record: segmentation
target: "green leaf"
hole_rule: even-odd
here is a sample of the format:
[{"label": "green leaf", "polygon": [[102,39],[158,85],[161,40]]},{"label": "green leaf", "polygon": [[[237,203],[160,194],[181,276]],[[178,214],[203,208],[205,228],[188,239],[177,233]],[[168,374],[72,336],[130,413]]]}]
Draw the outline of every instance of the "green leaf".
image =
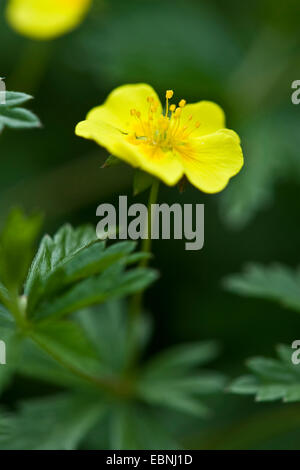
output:
[{"label": "green leaf", "polygon": [[8,432],[4,435],[0,436],[0,447],[4,450],[70,450],[75,449],[82,440],[86,434],[104,415],[105,411],[105,407],[98,397],[86,395],[79,395],[68,393],[56,396],[43,398],[26,402],[21,405],[19,412],[7,418],[7,424]]},{"label": "green leaf", "polygon": [[[84,226],[74,229],[69,225],[65,225],[57,232],[53,239],[48,235],[44,236],[30,269],[25,285],[25,294],[28,298],[28,312],[31,313],[38,301],[44,293],[45,289],[45,285],[48,278],[59,265],[69,260],[83,249],[87,247],[91,244],[97,241],[95,230],[92,226]],[[57,273],[56,286],[61,280],[61,271]]]},{"label": "green leaf", "polygon": [[19,291],[22,286],[33,255],[33,246],[40,230],[42,219],[40,215],[33,215],[27,218],[20,209],[15,209],[10,214],[0,235],[0,278],[4,285],[9,289]]},{"label": "green leaf", "polygon": [[299,268],[295,270],[289,268],[278,264],[271,265],[270,267],[266,267],[256,264],[251,264],[246,267],[244,273],[229,276],[225,279],[224,284],[226,289],[241,295],[264,298],[278,301],[285,306],[296,310],[300,310],[300,272]]},{"label": "green leaf", "polygon": [[57,317],[61,317],[89,306],[102,303],[110,299],[123,297],[142,290],[149,286],[153,282],[157,279],[157,272],[149,269],[137,268],[127,272],[123,271],[123,263],[115,264],[101,274],[82,281],[78,283],[64,294],[48,302],[45,302],[39,309],[36,314],[37,319],[45,318],[50,316]]},{"label": "green leaf", "polygon": [[[30,339],[26,339],[23,345],[22,355],[18,364],[17,372],[22,375],[59,386],[77,388],[86,388],[87,383],[54,359],[50,355],[45,352]],[[70,357],[70,353],[69,351],[68,357]]]},{"label": "green leaf", "polygon": [[39,119],[35,114],[28,110],[21,108],[14,108],[1,106],[0,111],[0,125],[15,128],[31,128],[42,127]]},{"label": "green leaf", "polygon": [[84,332],[76,323],[69,321],[54,322],[36,325],[34,330],[31,333],[31,337],[35,342],[39,346],[45,351],[54,359],[69,370],[70,372],[74,371],[75,375],[78,371],[91,376],[98,376],[103,370],[97,351],[93,346],[84,333]]},{"label": "green leaf", "polygon": [[223,389],[225,382],[225,378],[220,374],[213,372],[206,372],[195,370],[195,367],[203,364],[215,357],[217,350],[217,345],[212,342],[206,342],[189,345],[177,346],[168,351],[162,353],[148,363],[141,372],[137,388],[140,397],[148,403],[176,409],[176,410],[203,417],[209,415],[209,410],[198,398],[199,395],[204,395],[219,392]]},{"label": "green leaf", "polygon": [[119,300],[113,300],[102,305],[78,312],[76,317],[92,343],[97,350],[102,361],[112,372],[120,372],[126,363],[128,331],[128,318],[124,303]]},{"label": "green leaf", "polygon": [[145,368],[146,372],[149,376],[163,376],[166,374],[180,374],[193,368],[196,366],[203,365],[215,358],[218,354],[219,350],[217,343],[210,341],[192,344],[186,344],[173,347],[151,359]]},{"label": "green leaf", "polygon": [[122,160],[112,155],[110,155],[106,160],[104,164],[103,163],[102,168],[106,168],[114,166],[116,166],[122,163]]},{"label": "green leaf", "polygon": [[153,183],[155,179],[153,176],[141,170],[137,169],[134,173],[133,190],[134,196],[138,195],[139,194],[149,188]]},{"label": "green leaf", "polygon": [[229,391],[237,394],[248,395],[255,395],[256,401],[273,401],[281,398],[285,402],[293,402],[300,401],[300,370],[299,365],[292,364],[292,357],[293,349],[280,345],[278,349],[279,360],[265,358],[261,357],[253,358],[247,361],[247,366],[254,375],[243,376],[233,381],[229,387]]},{"label": "green leaf", "polygon": [[137,345],[139,346],[139,353],[144,348],[149,338],[152,325],[144,315],[141,315],[134,326],[129,319],[129,315],[126,302],[119,300],[113,300],[99,306],[78,312],[76,317],[85,331],[87,335],[97,349],[104,364],[111,373],[121,373],[130,363],[133,353],[135,353]]},{"label": "green leaf", "polygon": [[4,306],[0,304],[0,330],[1,332],[1,328],[13,328],[15,324],[13,318],[10,313]]},{"label": "green leaf", "polygon": [[179,449],[179,445],[165,429],[162,423],[155,416],[152,409],[147,407],[135,404],[137,405],[124,405],[115,408],[113,415],[111,427],[111,449],[126,450],[171,450]]},{"label": "green leaf", "polygon": [[6,389],[12,379],[17,367],[21,352],[21,347],[22,341],[21,337],[17,334],[15,330],[13,329],[0,328],[0,340],[4,341],[5,345],[6,353],[6,364],[0,364],[0,392]]},{"label": "green leaf", "polygon": [[[34,98],[32,96],[25,93],[17,92],[11,92],[7,91],[6,93],[5,91],[5,104],[4,104],[0,102],[0,108],[3,107],[13,107],[22,104]],[[0,111],[0,115],[1,114],[1,110]]]}]

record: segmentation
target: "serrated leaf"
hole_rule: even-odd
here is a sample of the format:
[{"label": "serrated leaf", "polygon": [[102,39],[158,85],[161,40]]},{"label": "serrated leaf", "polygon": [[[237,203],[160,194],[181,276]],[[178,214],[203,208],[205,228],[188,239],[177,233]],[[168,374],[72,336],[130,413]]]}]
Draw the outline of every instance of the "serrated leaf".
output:
[{"label": "serrated leaf", "polygon": [[[40,298],[44,293],[45,289],[45,285],[48,278],[59,265],[69,260],[83,249],[96,242],[97,238],[94,230],[92,226],[84,226],[74,229],[69,225],[65,225],[56,233],[53,239],[48,235],[44,236],[37,253],[33,261],[26,281],[24,290],[25,294],[28,298],[28,311],[29,316]],[[60,281],[63,273],[58,272],[56,282],[57,286]]]},{"label": "serrated leaf", "polygon": [[123,263],[120,264],[116,263],[108,269],[102,274],[89,278],[78,283],[64,294],[49,302],[45,302],[36,313],[35,318],[39,319],[49,317],[61,317],[89,306],[102,303],[111,299],[126,296],[144,289],[157,279],[157,272],[149,269],[137,268],[127,272],[123,270]]},{"label": "serrated leaf", "polygon": [[26,402],[22,404],[19,412],[7,418],[7,424],[8,432],[4,435],[0,436],[0,447],[4,450],[70,450],[75,449],[88,431],[93,427],[96,422],[104,416],[105,410],[105,406],[97,397],[86,395],[66,394],[62,394],[57,396],[37,399]]},{"label": "serrated leaf", "polygon": [[229,276],[225,279],[224,284],[226,289],[241,295],[270,299],[278,301],[285,306],[296,310],[300,310],[300,269],[294,270],[278,264],[274,264],[268,267],[257,264],[252,264],[247,266],[243,273]]},{"label": "serrated leaf", "polygon": [[281,398],[284,402],[300,401],[300,372],[299,365],[292,364],[292,355],[293,349],[289,348],[290,352],[288,361],[287,352],[287,346],[280,346],[279,351],[280,360],[262,358],[253,358],[247,361],[247,366],[255,375],[243,376],[233,381],[227,390],[237,394],[254,395],[257,401],[273,401]]}]

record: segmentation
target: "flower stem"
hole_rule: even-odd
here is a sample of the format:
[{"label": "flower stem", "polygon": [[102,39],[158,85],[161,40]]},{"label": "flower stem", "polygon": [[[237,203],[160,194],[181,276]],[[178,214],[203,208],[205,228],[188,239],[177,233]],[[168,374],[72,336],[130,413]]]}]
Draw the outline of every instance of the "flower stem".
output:
[{"label": "flower stem", "polygon": [[[151,237],[152,227],[152,205],[156,203],[158,195],[159,187],[159,180],[155,179],[151,187],[149,196],[148,205],[148,216],[147,233],[147,237],[142,241],[141,251],[144,253],[151,254],[152,241]],[[136,318],[141,314],[143,298],[143,290],[134,295],[132,299],[131,306],[130,310],[132,318]],[[149,258],[145,258],[140,261],[139,267],[143,267],[143,268],[147,267],[149,262]]]}]

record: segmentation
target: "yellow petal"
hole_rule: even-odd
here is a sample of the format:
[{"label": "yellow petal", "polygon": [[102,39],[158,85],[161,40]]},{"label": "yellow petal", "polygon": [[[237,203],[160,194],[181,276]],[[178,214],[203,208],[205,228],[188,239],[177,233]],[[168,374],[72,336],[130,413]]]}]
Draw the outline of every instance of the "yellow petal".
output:
[{"label": "yellow petal", "polygon": [[[213,102],[207,101],[201,101],[196,103],[188,104],[182,109],[181,116],[181,121],[184,125],[188,125],[189,129],[194,129],[193,134],[192,132],[193,137],[197,136],[196,137],[209,134],[225,128],[225,115],[221,107]],[[195,128],[196,123],[198,123],[200,127]],[[192,116],[191,120],[188,119]]]},{"label": "yellow petal", "polygon": [[141,113],[141,118],[148,120],[147,118],[149,110],[149,103],[147,100],[148,97],[153,98],[156,102],[158,106],[156,112],[159,115],[162,111],[161,104],[157,95],[151,86],[144,84],[130,84],[128,85],[120,86],[111,92],[104,104],[91,110],[87,117],[88,120],[105,122],[122,130],[125,132],[129,130],[133,118],[130,114],[130,109],[135,109]]},{"label": "yellow petal", "polygon": [[9,0],[6,12],[7,19],[11,26],[18,32],[31,38],[44,40],[53,38],[61,35],[73,29],[80,23],[91,4],[91,0]]},{"label": "yellow petal", "polygon": [[99,144],[107,149],[113,155],[125,161],[134,167],[138,167],[151,174],[157,177],[169,185],[173,185],[177,183],[183,175],[183,168],[180,157],[170,152],[164,152],[159,148],[154,149],[153,147],[143,144],[137,145],[132,143],[128,140],[128,136],[123,133],[114,127],[102,122],[98,122],[91,120],[86,120],[78,124],[75,131],[76,135],[89,139],[93,139]]},{"label": "yellow petal", "polygon": [[230,178],[239,172],[243,165],[243,156],[238,135],[233,131],[226,129],[222,129],[212,134],[194,139],[191,143],[192,151],[182,155],[182,161],[186,175],[190,182],[199,189],[207,193],[217,193],[225,188]]},{"label": "yellow petal", "polygon": [[180,155],[174,152],[168,151],[163,151],[160,147],[155,148],[142,144],[137,147],[139,160],[138,166],[143,170],[155,176],[160,179],[166,184],[170,186],[174,185],[182,178],[184,171]]}]

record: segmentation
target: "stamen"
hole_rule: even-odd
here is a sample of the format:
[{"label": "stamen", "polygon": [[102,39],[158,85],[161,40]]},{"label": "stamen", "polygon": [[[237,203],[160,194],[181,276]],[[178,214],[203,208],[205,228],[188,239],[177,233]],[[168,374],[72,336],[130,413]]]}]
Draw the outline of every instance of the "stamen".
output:
[{"label": "stamen", "polygon": [[170,99],[172,98],[174,94],[173,90],[167,90],[166,93],[166,99]]},{"label": "stamen", "polygon": [[186,104],[186,100],[182,99],[181,101],[180,99],[179,106],[181,108],[183,108]]}]

